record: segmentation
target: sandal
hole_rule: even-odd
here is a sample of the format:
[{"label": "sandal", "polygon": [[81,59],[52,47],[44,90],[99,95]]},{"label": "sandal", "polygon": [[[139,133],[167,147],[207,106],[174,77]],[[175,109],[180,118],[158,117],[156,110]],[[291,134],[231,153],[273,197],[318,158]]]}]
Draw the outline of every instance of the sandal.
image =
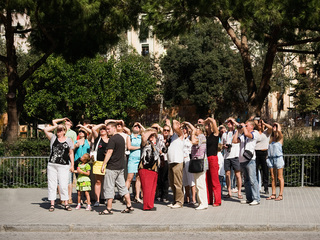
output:
[{"label": "sandal", "polygon": [[54,205],[51,205],[49,209],[49,212],[53,212],[55,209]]},{"label": "sandal", "polygon": [[231,198],[230,194],[228,194],[223,197],[225,198]]},{"label": "sandal", "polygon": [[122,210],[121,213],[131,213],[129,212],[134,211],[134,208],[132,206],[127,206],[126,209]]},{"label": "sandal", "polygon": [[275,200],[276,198],[276,194],[273,194],[269,197],[265,199],[267,200]]},{"label": "sandal", "polygon": [[72,211],[72,207],[71,209],[70,205],[66,205],[65,208],[65,210],[70,211]]},{"label": "sandal", "polygon": [[99,212],[99,215],[112,215],[113,213],[113,211],[109,209],[107,209],[101,212]]},{"label": "sandal", "polygon": [[243,196],[242,195],[238,195],[238,199],[243,199]]},{"label": "sandal", "polygon": [[275,199],[273,200],[278,201],[279,201],[283,200],[283,196],[281,195],[280,195]]}]

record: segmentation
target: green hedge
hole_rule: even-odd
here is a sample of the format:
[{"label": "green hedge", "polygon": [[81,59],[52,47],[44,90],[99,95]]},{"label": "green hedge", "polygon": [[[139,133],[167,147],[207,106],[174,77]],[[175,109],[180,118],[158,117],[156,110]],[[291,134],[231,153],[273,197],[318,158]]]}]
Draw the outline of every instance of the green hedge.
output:
[{"label": "green hedge", "polygon": [[[46,139],[31,139],[27,140],[20,140],[13,144],[9,144],[4,142],[0,143],[0,157],[3,156],[49,156],[50,152],[50,142]],[[288,139],[285,138],[283,148],[284,154],[297,154],[320,153],[320,137],[307,138],[303,138],[299,135],[298,135]]]},{"label": "green hedge", "polygon": [[30,139],[28,140],[20,140],[13,144],[9,144],[5,142],[0,143],[0,157],[3,156],[49,156],[50,152],[50,144],[49,140],[45,139]]},{"label": "green hedge", "polygon": [[292,136],[294,137],[288,139],[284,138],[283,150],[284,154],[309,154],[320,153],[320,137],[307,138],[303,138],[299,135],[295,136]]}]

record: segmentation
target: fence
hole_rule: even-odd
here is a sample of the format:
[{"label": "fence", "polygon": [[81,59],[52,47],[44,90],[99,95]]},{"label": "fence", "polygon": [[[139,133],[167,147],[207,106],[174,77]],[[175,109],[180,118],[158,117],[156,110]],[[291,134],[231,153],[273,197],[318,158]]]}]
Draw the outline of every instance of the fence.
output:
[{"label": "fence", "polygon": [[[47,187],[47,177],[46,170],[48,159],[48,157],[0,157],[0,188],[13,187]],[[285,186],[320,186],[320,154],[289,154],[284,155],[285,165],[284,174]]]}]

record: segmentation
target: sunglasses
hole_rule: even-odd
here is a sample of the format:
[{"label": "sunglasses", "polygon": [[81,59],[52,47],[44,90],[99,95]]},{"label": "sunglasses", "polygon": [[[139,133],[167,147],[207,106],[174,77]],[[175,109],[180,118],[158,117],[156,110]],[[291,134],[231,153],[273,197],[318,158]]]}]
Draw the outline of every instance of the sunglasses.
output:
[{"label": "sunglasses", "polygon": [[140,126],[138,125],[134,125],[134,127],[136,127],[140,128]]},{"label": "sunglasses", "polygon": [[169,132],[171,130],[166,129],[162,130],[165,132]]}]

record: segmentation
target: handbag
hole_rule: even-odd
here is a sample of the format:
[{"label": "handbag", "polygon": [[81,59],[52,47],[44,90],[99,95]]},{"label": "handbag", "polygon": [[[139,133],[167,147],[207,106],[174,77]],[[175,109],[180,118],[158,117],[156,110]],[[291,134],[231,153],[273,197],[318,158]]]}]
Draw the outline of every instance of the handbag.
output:
[{"label": "handbag", "polygon": [[253,153],[251,151],[247,150],[245,150],[243,154],[243,157],[247,159],[249,161],[252,159],[253,155]]},{"label": "handbag", "polygon": [[204,157],[199,159],[197,158],[191,159],[189,163],[189,167],[188,170],[190,173],[199,173],[204,171],[204,160],[205,154]]},{"label": "handbag", "polygon": [[101,168],[103,164],[103,161],[95,161],[93,164],[93,174],[100,175],[105,175],[105,170],[102,174],[101,172]]},{"label": "handbag", "polygon": [[93,161],[97,161],[97,151],[99,143],[100,143],[101,137],[100,137],[96,144],[96,145],[95,149],[90,152],[90,156],[93,156]]}]

